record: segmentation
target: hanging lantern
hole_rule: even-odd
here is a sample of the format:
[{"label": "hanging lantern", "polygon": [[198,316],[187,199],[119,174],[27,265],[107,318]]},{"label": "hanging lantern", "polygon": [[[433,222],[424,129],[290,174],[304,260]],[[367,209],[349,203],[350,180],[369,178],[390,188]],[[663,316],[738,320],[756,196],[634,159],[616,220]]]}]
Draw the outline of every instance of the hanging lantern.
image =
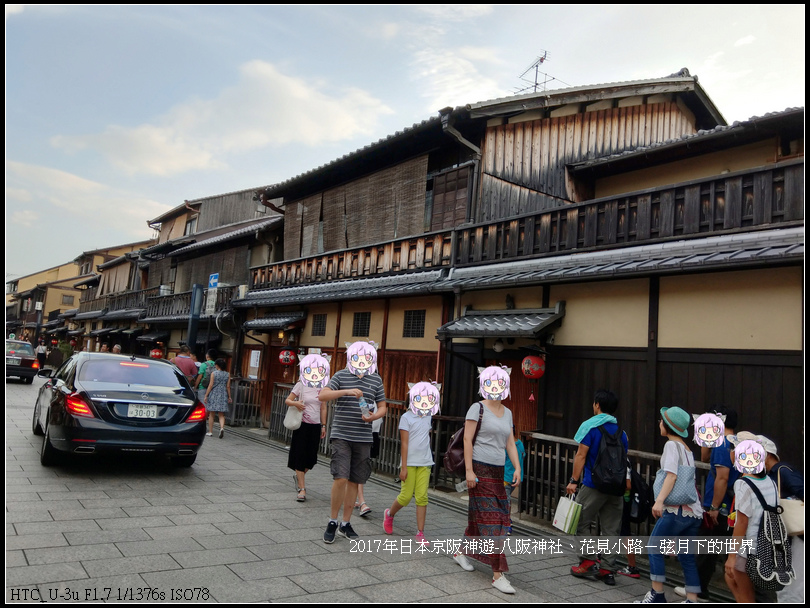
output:
[{"label": "hanging lantern", "polygon": [[77,341],[75,339],[71,339],[69,345],[70,343],[70,346],[75,348],[77,344]]},{"label": "hanging lantern", "polygon": [[290,350],[282,350],[279,354],[279,360],[282,365],[286,366],[290,366],[295,364],[296,357],[294,352]]},{"label": "hanging lantern", "polygon": [[52,339],[51,342],[52,346],[56,346],[58,344],[58,340],[56,339]]},{"label": "hanging lantern", "polygon": [[539,379],[544,375],[545,369],[545,360],[539,356],[530,355],[524,358],[521,365],[522,372],[527,379]]},{"label": "hanging lantern", "polygon": [[150,357],[156,359],[161,359],[163,356],[162,350],[157,348],[150,350]]}]

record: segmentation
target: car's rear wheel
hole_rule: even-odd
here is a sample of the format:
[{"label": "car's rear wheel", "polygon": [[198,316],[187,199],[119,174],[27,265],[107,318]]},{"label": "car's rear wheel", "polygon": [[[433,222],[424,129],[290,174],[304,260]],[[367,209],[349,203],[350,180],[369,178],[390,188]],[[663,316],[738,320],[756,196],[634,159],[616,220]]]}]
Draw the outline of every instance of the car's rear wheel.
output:
[{"label": "car's rear wheel", "polygon": [[195,462],[197,457],[197,453],[192,455],[184,456],[176,456],[172,458],[172,465],[179,467],[191,467]]},{"label": "car's rear wheel", "polygon": [[50,439],[50,426],[48,425],[44,434],[40,456],[40,461],[42,465],[47,467],[57,465],[57,450],[52,445]]},{"label": "car's rear wheel", "polygon": [[25,377],[23,381],[27,384],[32,384],[33,382],[33,376],[29,377]]},{"label": "car's rear wheel", "polygon": [[36,408],[34,408],[33,416],[32,421],[32,431],[34,435],[39,436],[45,435],[39,422]]}]

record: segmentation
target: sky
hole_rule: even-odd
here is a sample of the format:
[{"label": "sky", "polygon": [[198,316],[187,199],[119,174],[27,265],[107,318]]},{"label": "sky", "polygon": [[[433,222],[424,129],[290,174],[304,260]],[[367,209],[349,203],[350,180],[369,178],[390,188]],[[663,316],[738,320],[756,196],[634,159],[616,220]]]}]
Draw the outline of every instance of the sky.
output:
[{"label": "sky", "polygon": [[270,185],[300,175],[438,114],[438,109],[510,96],[533,84],[520,76],[542,55],[541,76],[548,89],[664,77],[687,66],[729,123],[805,104],[805,5],[371,5],[162,6],[6,5],[6,169],[5,173],[6,281],[69,262],[85,251],[140,241],[154,236],[147,221],[188,200]]}]

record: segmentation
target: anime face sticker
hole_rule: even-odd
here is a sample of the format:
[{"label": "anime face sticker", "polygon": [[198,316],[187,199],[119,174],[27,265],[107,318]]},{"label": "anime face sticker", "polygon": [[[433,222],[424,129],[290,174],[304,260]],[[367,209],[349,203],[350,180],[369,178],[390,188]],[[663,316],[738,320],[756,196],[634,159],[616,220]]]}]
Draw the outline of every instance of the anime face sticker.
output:
[{"label": "anime face sticker", "polygon": [[372,343],[359,341],[351,344],[347,344],[347,349],[346,353],[347,359],[347,368],[352,374],[363,377],[367,374],[374,374],[377,370],[377,354],[375,346]]},{"label": "anime face sticker", "polygon": [[485,368],[479,368],[479,373],[480,387],[479,392],[484,399],[499,400],[503,400],[509,398],[510,378],[511,369],[504,366],[492,366]]},{"label": "anime face sticker", "polygon": [[425,382],[420,382],[415,384],[409,384],[410,389],[409,394],[409,407],[411,411],[419,417],[423,417],[436,414],[439,410],[441,385],[435,383]]},{"label": "anime face sticker", "polygon": [[752,440],[746,440],[739,443],[734,450],[735,456],[735,468],[739,471],[745,474],[753,474],[762,472],[765,465],[766,452],[760,443]]},{"label": "anime face sticker", "polygon": [[720,415],[713,413],[707,413],[700,415],[693,415],[694,425],[694,440],[699,446],[710,448],[721,447],[724,442],[724,428],[725,415]]},{"label": "anime face sticker", "polygon": [[318,354],[309,354],[304,356],[299,356],[300,361],[299,365],[300,375],[300,379],[304,386],[322,388],[326,386],[329,380],[330,370],[329,358]]}]

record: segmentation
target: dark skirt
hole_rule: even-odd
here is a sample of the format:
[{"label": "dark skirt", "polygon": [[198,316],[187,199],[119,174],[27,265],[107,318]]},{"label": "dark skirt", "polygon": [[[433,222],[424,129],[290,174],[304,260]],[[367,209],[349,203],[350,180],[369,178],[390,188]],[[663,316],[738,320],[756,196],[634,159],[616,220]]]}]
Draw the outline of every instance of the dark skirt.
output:
[{"label": "dark skirt", "polygon": [[288,461],[288,468],[298,471],[304,471],[311,470],[317,462],[318,453],[321,431],[321,425],[302,422],[301,426],[297,430],[293,431]]},{"label": "dark skirt", "polygon": [[494,542],[494,550],[488,554],[477,551],[463,551],[467,556],[490,566],[494,572],[507,572],[508,568],[505,554],[501,552],[510,522],[510,504],[504,486],[504,466],[497,466],[473,461],[473,469],[478,481],[475,488],[469,489],[468,525],[465,531],[465,537]]}]

